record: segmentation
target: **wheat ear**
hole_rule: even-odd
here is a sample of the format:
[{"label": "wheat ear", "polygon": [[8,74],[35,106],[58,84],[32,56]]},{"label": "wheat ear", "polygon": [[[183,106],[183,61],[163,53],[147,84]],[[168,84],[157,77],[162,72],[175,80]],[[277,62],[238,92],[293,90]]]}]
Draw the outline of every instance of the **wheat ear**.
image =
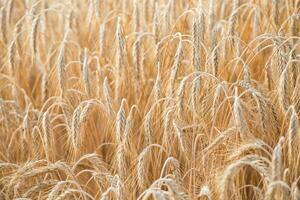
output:
[{"label": "wheat ear", "polygon": [[238,128],[240,132],[242,138],[249,134],[249,130],[248,125],[245,118],[243,113],[242,111],[242,107],[240,99],[238,95],[237,88],[235,88],[235,93],[233,109],[234,109],[234,117]]},{"label": "wheat ear", "polygon": [[289,106],[290,102],[288,92],[289,87],[288,82],[289,82],[288,73],[288,67],[286,67],[282,73],[280,77],[279,83],[278,94],[280,104],[283,111],[286,112]]},{"label": "wheat ear", "polygon": [[283,150],[282,148],[284,143],[284,139],[285,138],[281,137],[276,147],[274,148],[272,158],[272,179],[273,181],[282,180],[283,170],[284,170],[283,161]]},{"label": "wheat ear", "polygon": [[117,114],[116,123],[116,140],[118,144],[122,142],[123,139],[124,129],[126,121],[125,110],[125,106],[126,100],[124,99],[122,99],[120,108]]},{"label": "wheat ear", "polygon": [[1,26],[2,38],[5,44],[6,42],[7,44],[7,22],[6,15],[6,11],[5,7],[2,7],[0,11],[1,17]]},{"label": "wheat ear", "polygon": [[289,124],[288,133],[288,156],[289,166],[291,166],[293,161],[293,157],[295,152],[295,140],[297,136],[298,132],[298,116],[293,106],[292,108],[292,112]]},{"label": "wheat ear", "polygon": [[59,54],[58,56],[57,67],[58,76],[60,88],[60,92],[61,96],[64,94],[65,88],[66,68],[65,70],[65,48],[67,41],[69,33],[69,30],[65,33],[64,38],[61,44]]},{"label": "wheat ear", "polygon": [[32,54],[34,60],[36,58],[37,50],[37,32],[39,21],[39,16],[38,16],[36,17],[35,17],[32,23],[31,38],[31,42]]},{"label": "wheat ear", "polygon": [[115,112],[113,107],[113,103],[111,95],[111,89],[109,84],[108,79],[106,76],[103,83],[103,89],[105,100],[106,106],[107,106],[111,117],[114,116]]},{"label": "wheat ear", "polygon": [[84,55],[83,66],[82,71],[83,69],[83,76],[85,88],[86,94],[89,96],[91,96],[91,91],[90,74],[89,63],[89,59],[86,47],[84,50]]},{"label": "wheat ear", "polygon": [[171,72],[169,82],[168,96],[172,96],[174,91],[174,87],[178,71],[181,65],[181,62],[183,54],[183,43],[181,37],[180,39],[175,56],[175,58]]},{"label": "wheat ear", "polygon": [[161,77],[161,71],[160,73],[161,69],[160,62],[158,62],[157,67],[157,71],[156,80],[154,86],[154,94],[155,98],[154,98],[156,102],[160,99],[161,95],[161,88],[162,84],[161,86],[162,82]]},{"label": "wheat ear", "polygon": [[117,69],[115,70],[117,70],[115,91],[115,99],[118,100],[120,99],[120,95],[121,91],[124,68],[124,64],[125,48],[125,40],[122,27],[121,18],[119,17],[117,21],[117,28],[116,32],[117,44],[117,65],[116,63]]}]

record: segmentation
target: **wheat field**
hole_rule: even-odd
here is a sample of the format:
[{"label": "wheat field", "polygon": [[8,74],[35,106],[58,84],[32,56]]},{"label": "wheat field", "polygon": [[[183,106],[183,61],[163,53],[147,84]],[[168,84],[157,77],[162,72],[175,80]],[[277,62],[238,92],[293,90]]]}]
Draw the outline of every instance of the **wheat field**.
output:
[{"label": "wheat field", "polygon": [[300,136],[299,127],[300,101],[300,0],[1,0],[0,6],[0,199],[7,200],[106,200],[110,199],[127,200],[175,200],[179,199],[212,200],[300,200]]}]

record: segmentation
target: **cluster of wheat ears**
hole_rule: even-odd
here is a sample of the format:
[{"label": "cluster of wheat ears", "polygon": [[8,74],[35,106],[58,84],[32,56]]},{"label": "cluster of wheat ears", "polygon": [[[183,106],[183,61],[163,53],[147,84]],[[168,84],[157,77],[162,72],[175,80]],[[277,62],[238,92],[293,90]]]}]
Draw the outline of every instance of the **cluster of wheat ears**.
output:
[{"label": "cluster of wheat ears", "polygon": [[300,135],[298,126],[300,110],[300,0],[85,0],[1,0],[0,5],[0,170],[0,199],[7,200],[17,199],[22,200],[36,199],[55,200],[62,199],[102,200],[111,199],[130,200],[134,199],[145,200],[197,199],[220,200],[240,199],[259,200],[300,200]]}]

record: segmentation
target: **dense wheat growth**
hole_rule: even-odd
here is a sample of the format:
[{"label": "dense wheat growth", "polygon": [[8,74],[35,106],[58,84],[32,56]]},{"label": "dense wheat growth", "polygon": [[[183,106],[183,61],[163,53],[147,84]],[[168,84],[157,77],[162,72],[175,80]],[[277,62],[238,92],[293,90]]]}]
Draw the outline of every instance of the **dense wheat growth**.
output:
[{"label": "dense wheat growth", "polygon": [[0,199],[39,200],[106,200],[110,199],[129,200],[169,200],[173,199],[228,200],[300,200],[300,138],[299,125],[300,101],[300,0],[0,0]]}]

